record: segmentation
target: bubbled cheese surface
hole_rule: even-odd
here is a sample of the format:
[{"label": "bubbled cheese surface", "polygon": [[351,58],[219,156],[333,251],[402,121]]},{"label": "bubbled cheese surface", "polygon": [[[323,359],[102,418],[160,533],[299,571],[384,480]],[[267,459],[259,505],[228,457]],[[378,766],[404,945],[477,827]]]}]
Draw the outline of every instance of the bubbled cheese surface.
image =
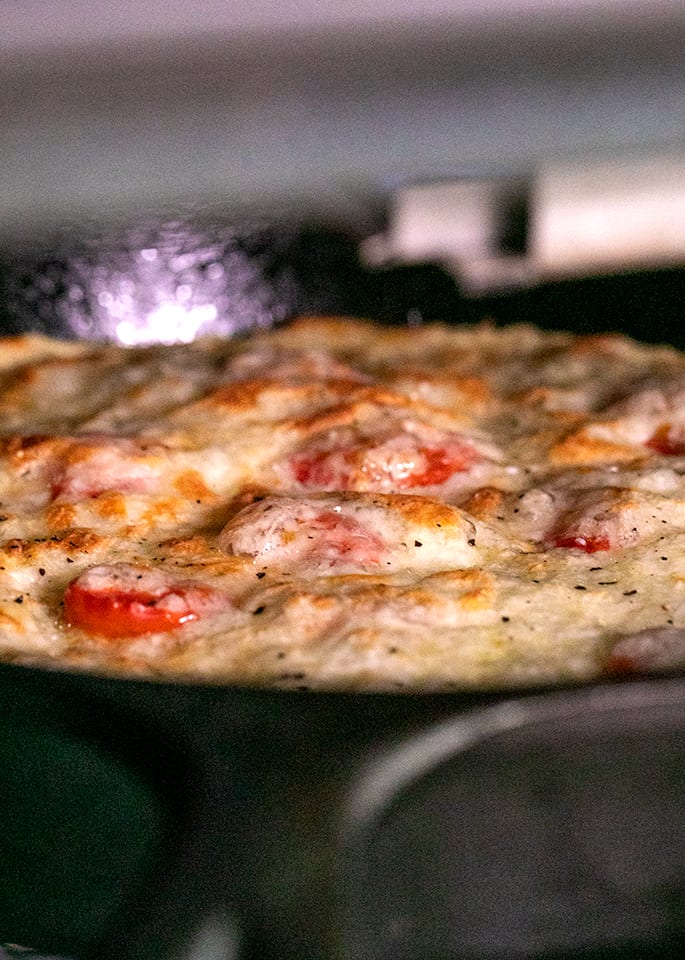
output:
[{"label": "bubbled cheese surface", "polygon": [[[119,675],[288,688],[413,691],[480,689],[581,681],[603,676],[620,665],[636,672],[685,667],[685,358],[672,348],[644,346],[618,335],[580,337],[519,326],[385,328],[354,319],[310,318],[247,339],[140,348],[63,343],[35,336],[4,340],[0,352],[0,658],[11,662]],[[113,591],[122,571],[139,570],[178,604],[195,595],[213,598],[174,629],[111,635],[69,619],[64,594],[75,580]]]}]

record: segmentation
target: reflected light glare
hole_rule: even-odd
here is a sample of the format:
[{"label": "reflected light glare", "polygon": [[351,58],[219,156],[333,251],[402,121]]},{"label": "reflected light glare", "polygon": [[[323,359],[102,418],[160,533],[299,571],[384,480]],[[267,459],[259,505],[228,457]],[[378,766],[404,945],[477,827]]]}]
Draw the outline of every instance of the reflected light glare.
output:
[{"label": "reflected light glare", "polygon": [[0,257],[0,286],[4,281],[3,269],[7,271],[7,291],[3,290],[8,313],[17,318],[18,329],[35,329],[55,334],[132,345],[183,342],[206,336],[232,336],[272,325],[300,312],[319,313],[330,308],[331,284],[325,258],[316,257],[311,269],[302,270],[303,250],[309,250],[309,233],[257,224],[235,228],[224,222],[158,221],[153,218],[145,223],[79,240],[65,239],[64,246],[46,254],[41,251],[13,259],[9,271]]},{"label": "reflected light glare", "polygon": [[122,320],[116,327],[116,336],[121,343],[129,346],[153,343],[170,344],[176,342],[190,342],[195,339],[203,327],[212,323],[217,318],[217,307],[213,304],[201,304],[188,309],[179,303],[164,302],[155,310],[141,319],[139,325],[132,319]]}]

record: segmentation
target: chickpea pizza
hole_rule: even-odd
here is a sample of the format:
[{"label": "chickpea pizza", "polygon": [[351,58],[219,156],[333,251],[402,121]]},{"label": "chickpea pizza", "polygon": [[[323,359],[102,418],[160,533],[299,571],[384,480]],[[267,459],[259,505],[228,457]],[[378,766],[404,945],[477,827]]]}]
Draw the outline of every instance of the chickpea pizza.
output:
[{"label": "chickpea pizza", "polygon": [[66,342],[30,335],[0,341],[0,658],[7,662],[112,675],[295,689],[363,691],[442,691],[574,682],[618,674],[680,670],[685,662],[685,358],[675,348],[642,345],[620,335],[582,336],[523,327],[425,325],[394,329],[350,318],[307,318],[244,338],[142,347]]}]

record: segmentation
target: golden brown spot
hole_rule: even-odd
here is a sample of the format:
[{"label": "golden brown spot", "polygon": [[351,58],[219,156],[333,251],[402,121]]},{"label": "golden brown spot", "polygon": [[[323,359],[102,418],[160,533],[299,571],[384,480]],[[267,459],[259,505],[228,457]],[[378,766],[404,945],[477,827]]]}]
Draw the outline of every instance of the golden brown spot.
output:
[{"label": "golden brown spot", "polygon": [[319,612],[330,612],[336,610],[339,605],[339,600],[334,596],[311,593],[304,593],[288,598],[285,604],[285,609],[290,612],[292,608],[300,609],[305,606]]},{"label": "golden brown spot", "polygon": [[549,579],[554,576],[554,571],[550,572],[547,564],[538,560],[537,560],[527,565],[527,571],[531,578],[535,580]]},{"label": "golden brown spot", "polygon": [[345,573],[326,577],[325,583],[326,587],[332,590],[338,590],[344,594],[352,593],[356,596],[359,589],[366,589],[370,590],[383,587],[388,585],[388,580],[387,576],[380,576],[375,574],[365,573]]},{"label": "golden brown spot", "polygon": [[504,496],[501,490],[493,487],[483,487],[474,491],[462,505],[462,509],[479,519],[487,519],[493,515],[501,506]]},{"label": "golden brown spot", "polygon": [[17,538],[12,538],[4,543],[0,548],[3,554],[8,557],[25,559],[31,555],[36,545],[34,541]]},{"label": "golden brown spot", "polygon": [[76,439],[70,443],[64,454],[64,465],[78,465],[87,462],[92,458],[95,448],[93,443],[85,442]]},{"label": "golden brown spot", "polygon": [[579,337],[570,345],[570,352],[579,355],[619,355],[623,353],[627,343],[626,339],[619,334],[593,334]]},{"label": "golden brown spot", "polygon": [[7,337],[3,341],[3,348],[0,357],[0,369],[9,370],[13,367],[28,361],[33,365],[44,362],[54,355],[77,356],[90,351],[91,347],[82,342],[78,343],[73,341],[59,341],[40,334],[20,334]]},{"label": "golden brown spot", "polygon": [[205,406],[220,407],[238,410],[254,409],[258,406],[257,402],[261,394],[272,386],[271,380],[250,380],[243,382],[230,384],[217,388],[200,401],[198,405]]},{"label": "golden brown spot", "polygon": [[179,474],[174,482],[174,486],[180,494],[190,500],[199,500],[216,499],[216,494],[206,485],[200,472],[194,469],[188,469]]},{"label": "golden brown spot", "polygon": [[626,462],[634,461],[645,455],[631,446],[607,440],[600,437],[592,436],[585,428],[566,437],[551,448],[549,452],[549,460],[556,465],[573,465],[601,463]]},{"label": "golden brown spot", "polygon": [[383,412],[384,408],[396,409],[414,407],[413,403],[406,395],[380,387],[363,387],[351,392],[349,382],[345,382],[345,388],[341,393],[346,402],[323,410],[319,410],[308,416],[304,416],[293,419],[289,425],[292,429],[306,435],[319,433],[335,428],[365,421]]},{"label": "golden brown spot", "polygon": [[495,597],[494,584],[485,584],[463,594],[460,598],[460,604],[467,610],[472,611],[492,608]]},{"label": "golden brown spot", "polygon": [[368,419],[375,411],[368,403],[347,403],[322,410],[318,410],[311,415],[293,418],[287,422],[287,426],[294,431],[306,436],[321,433],[338,427],[347,426]]},{"label": "golden brown spot", "polygon": [[[62,535],[63,542],[66,546],[65,549],[74,548],[86,551],[93,548],[103,545],[107,542],[108,538],[102,536],[91,530],[80,528],[76,528],[71,530],[65,531]],[[51,538],[47,543],[52,543],[54,538]]]},{"label": "golden brown spot", "polygon": [[542,406],[544,409],[552,399],[556,396],[557,392],[550,387],[537,386],[515,394],[513,399],[518,402],[524,403],[533,406]]},{"label": "golden brown spot", "polygon": [[[173,538],[159,543],[155,563],[162,563],[168,560],[176,561],[173,565],[186,571],[194,571],[204,576],[221,576],[234,578],[241,576],[249,578],[250,586],[254,586],[254,565],[245,562],[244,558],[230,557],[217,551],[200,534],[185,538]],[[245,586],[245,579],[242,580],[241,589]],[[232,580],[231,587],[238,582]]]},{"label": "golden brown spot", "polygon": [[444,602],[443,598],[430,592],[425,589],[420,587],[405,589],[401,592],[402,597],[412,606],[427,608],[442,606]]},{"label": "golden brown spot", "polygon": [[562,428],[568,428],[580,423],[584,420],[584,414],[578,412],[573,410],[556,409],[548,411],[552,423]]},{"label": "golden brown spot", "polygon": [[104,492],[92,500],[93,507],[104,519],[122,519],[126,517],[127,513],[125,495],[113,490]]},{"label": "golden brown spot", "polygon": [[141,524],[146,525],[164,522],[170,520],[175,520],[185,503],[178,498],[160,498],[153,503],[141,516]]},{"label": "golden brown spot", "polygon": [[344,589],[345,594],[358,609],[361,604],[371,605],[373,607],[384,607],[409,596],[420,597],[425,601],[428,595],[419,588],[414,588],[403,585],[391,584],[379,577],[366,577],[358,575],[336,578]]},{"label": "golden brown spot", "polygon": [[283,606],[283,612],[297,627],[297,634],[303,641],[312,640],[317,641],[323,632],[330,628],[331,624],[338,615],[340,608],[340,601],[337,597],[310,593],[303,593],[287,598]]},{"label": "golden brown spot", "polygon": [[[362,652],[375,651],[379,646],[382,641],[382,636],[378,629],[368,627],[355,630],[347,639],[354,649]],[[365,680],[372,683],[377,680],[377,674],[368,668],[359,672],[359,680]]]},{"label": "golden brown spot", "polygon": [[640,505],[638,501],[634,499],[634,491],[617,488],[611,488],[605,492],[608,499],[615,500],[606,509],[607,514],[618,514],[638,510]]},{"label": "golden brown spot", "polygon": [[391,511],[397,511],[404,520],[423,527],[433,527],[445,530],[463,527],[466,519],[462,511],[457,508],[428,497],[393,494],[373,498]]},{"label": "golden brown spot", "polygon": [[43,455],[43,447],[57,442],[54,438],[47,434],[31,434],[29,435],[15,435],[0,438],[0,455],[7,456],[16,462],[23,462],[28,458],[29,453],[35,456],[37,447],[40,452],[36,459],[41,459]]},{"label": "golden brown spot", "polygon": [[172,538],[162,541],[159,545],[160,548],[172,555],[178,556],[197,555],[207,554],[208,546],[207,538],[199,534],[188,537]]},{"label": "golden brown spot", "polygon": [[[357,351],[366,341],[378,342],[379,337],[387,337],[390,328],[384,329],[371,322],[353,317],[339,316],[306,316],[297,318],[281,331],[276,331],[268,338],[277,343],[284,339],[286,347],[298,346],[308,349],[321,349],[345,356],[351,351],[351,344]],[[403,328],[402,332],[406,337],[413,331]]]},{"label": "golden brown spot", "polygon": [[47,360],[40,366],[29,363],[14,370],[10,382],[14,388],[30,387],[41,379],[43,368],[49,368],[54,361],[52,360]]},{"label": "golden brown spot", "polygon": [[465,584],[474,583],[483,576],[487,574],[482,569],[476,568],[469,568],[467,569],[445,570],[431,574],[424,578],[424,582],[440,589],[460,589]]},{"label": "golden brown spot", "polygon": [[250,484],[245,486],[231,499],[226,508],[225,519],[227,521],[232,518],[243,509],[264,498],[270,494],[268,488]]},{"label": "golden brown spot", "polygon": [[483,378],[479,377],[461,377],[452,381],[457,390],[461,393],[472,403],[480,407],[485,406],[492,396],[489,386]]},{"label": "golden brown spot", "polygon": [[5,556],[15,558],[20,557],[24,560],[31,557],[36,552],[52,552],[76,555],[80,553],[86,554],[107,544],[110,539],[87,529],[82,528],[61,529],[45,539],[33,540],[16,538],[7,541],[0,549]]},{"label": "golden brown spot", "polygon": [[437,587],[443,590],[453,591],[458,594],[459,603],[467,610],[471,611],[492,608],[495,598],[495,580],[485,569],[475,568],[476,569],[444,571],[430,576],[425,579],[425,583],[432,587]]},{"label": "golden brown spot", "polygon": [[74,525],[76,517],[76,510],[74,504],[64,503],[58,501],[50,505],[46,512],[46,523],[51,531],[62,530],[70,527]]},{"label": "golden brown spot", "polygon": [[0,627],[2,627],[20,633],[24,632],[24,625],[18,620],[0,610]]},{"label": "golden brown spot", "polygon": [[[243,413],[252,411],[256,413],[266,404],[273,405],[278,409],[286,411],[293,406],[297,408],[304,404],[325,402],[329,393],[333,393],[334,384],[328,383],[324,385],[319,383],[292,384],[277,382],[267,378],[260,378],[225,385],[215,390],[199,402],[199,406],[207,406],[231,412]],[[349,382],[345,381],[345,387],[349,392]]]},{"label": "golden brown spot", "polygon": [[382,386],[371,385],[359,387],[354,393],[353,398],[355,404],[368,404],[381,407],[393,407],[402,408],[412,404],[405,395]]}]

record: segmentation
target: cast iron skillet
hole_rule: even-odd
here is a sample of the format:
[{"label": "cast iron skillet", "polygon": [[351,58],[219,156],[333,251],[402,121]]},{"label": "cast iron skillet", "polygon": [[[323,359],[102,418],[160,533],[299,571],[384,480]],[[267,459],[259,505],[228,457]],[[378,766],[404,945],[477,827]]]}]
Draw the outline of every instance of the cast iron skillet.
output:
[{"label": "cast iron skillet", "polygon": [[[0,941],[21,942],[83,960],[131,957],[154,960],[240,956],[241,960],[343,960],[456,957],[466,960],[681,956],[685,931],[683,870],[672,855],[660,873],[664,848],[684,854],[685,810],[672,784],[682,782],[685,682],[677,678],[586,686],[572,690],[495,691],[431,696],[322,694],[120,680],[1,666],[0,779]],[[220,303],[218,313],[196,312],[201,331],[235,335],[306,312],[362,315],[387,323],[476,320],[488,316],[586,332],[612,329],[685,347],[679,314],[683,277],[676,271],[570,283],[475,302],[465,300],[447,274],[431,266],[370,272],[358,264],[354,234],[326,227],[151,220],[125,229],[0,254],[0,316],[3,333],[37,330],[66,337],[115,337],[122,292],[138,314],[150,314],[184,285],[184,304]],[[583,850],[607,836],[611,870],[598,874]],[[574,806],[560,780],[559,763],[589,789]],[[588,813],[599,806],[604,812],[596,823]]]}]

